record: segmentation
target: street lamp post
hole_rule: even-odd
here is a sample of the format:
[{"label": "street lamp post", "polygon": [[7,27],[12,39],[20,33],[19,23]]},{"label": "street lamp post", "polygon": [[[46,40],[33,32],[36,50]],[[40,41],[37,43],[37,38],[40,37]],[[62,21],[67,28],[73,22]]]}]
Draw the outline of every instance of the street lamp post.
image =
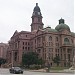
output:
[{"label": "street lamp post", "polygon": [[68,66],[69,62],[68,64],[68,59],[66,59],[67,64],[67,68]]},{"label": "street lamp post", "polygon": [[47,72],[49,72],[50,67],[48,55],[47,56]]}]

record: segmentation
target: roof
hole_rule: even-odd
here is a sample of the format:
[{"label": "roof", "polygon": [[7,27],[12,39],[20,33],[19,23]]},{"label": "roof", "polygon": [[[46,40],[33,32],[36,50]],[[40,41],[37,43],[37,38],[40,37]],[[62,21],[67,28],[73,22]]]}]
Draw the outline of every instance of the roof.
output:
[{"label": "roof", "polygon": [[37,2],[36,5],[34,8],[34,12],[40,12],[40,9]]},{"label": "roof", "polygon": [[75,37],[75,33],[73,32],[71,32],[71,35]]},{"label": "roof", "polygon": [[69,30],[70,32],[70,29],[68,25],[62,23],[58,25],[54,28],[58,31],[59,31],[63,29]]},{"label": "roof", "polygon": [[61,18],[59,21],[59,25],[58,25],[54,28],[58,31],[62,31],[61,30],[65,29],[69,31],[70,31],[70,29],[68,25],[66,25],[64,19]]},{"label": "roof", "polygon": [[50,28],[52,27],[48,27],[44,28],[44,31],[53,32],[59,32],[55,29]]},{"label": "roof", "polygon": [[36,16],[41,16],[42,14],[41,13],[40,6],[39,8],[38,4],[37,2],[35,8],[34,6],[33,15]]}]

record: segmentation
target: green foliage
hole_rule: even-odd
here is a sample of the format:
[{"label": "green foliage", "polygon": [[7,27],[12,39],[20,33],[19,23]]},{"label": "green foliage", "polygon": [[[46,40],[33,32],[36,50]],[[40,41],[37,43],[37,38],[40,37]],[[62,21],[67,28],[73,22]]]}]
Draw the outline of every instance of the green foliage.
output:
[{"label": "green foliage", "polygon": [[60,58],[61,57],[57,56],[56,57],[55,56],[53,60],[54,62],[55,63],[56,63],[58,67],[60,62]]},{"label": "green foliage", "polygon": [[28,69],[34,69],[32,70],[36,69],[36,70],[41,68],[41,66],[39,65],[30,65],[30,68]]},{"label": "green foliage", "polygon": [[22,62],[23,66],[25,65],[29,67],[30,65],[34,65],[34,64],[38,65],[42,65],[43,64],[43,60],[38,58],[38,54],[34,52],[30,52],[26,54],[23,54],[22,58]]},{"label": "green foliage", "polygon": [[0,58],[0,67],[1,65],[6,63],[6,59],[2,58]]}]

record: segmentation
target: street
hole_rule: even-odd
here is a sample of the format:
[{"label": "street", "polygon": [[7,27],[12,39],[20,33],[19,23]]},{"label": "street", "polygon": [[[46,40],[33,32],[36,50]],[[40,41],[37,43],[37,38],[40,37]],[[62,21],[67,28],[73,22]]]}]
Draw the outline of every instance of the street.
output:
[{"label": "street", "polygon": [[[26,71],[25,70],[23,74],[18,74],[21,75],[73,75],[75,74],[67,73],[49,73],[37,72]],[[11,74],[10,74],[9,69],[0,69],[0,75],[6,75],[7,74],[8,75],[13,75]],[[14,75],[18,75],[16,74],[15,74]]]}]

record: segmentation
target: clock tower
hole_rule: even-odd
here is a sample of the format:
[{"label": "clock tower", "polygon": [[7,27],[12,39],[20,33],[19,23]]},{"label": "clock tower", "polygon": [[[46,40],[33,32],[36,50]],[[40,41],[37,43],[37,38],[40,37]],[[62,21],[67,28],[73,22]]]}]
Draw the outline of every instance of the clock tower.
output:
[{"label": "clock tower", "polygon": [[43,29],[42,16],[41,11],[38,5],[38,3],[36,3],[36,7],[35,5],[33,12],[31,19],[32,18],[31,31],[38,30],[39,29]]}]

